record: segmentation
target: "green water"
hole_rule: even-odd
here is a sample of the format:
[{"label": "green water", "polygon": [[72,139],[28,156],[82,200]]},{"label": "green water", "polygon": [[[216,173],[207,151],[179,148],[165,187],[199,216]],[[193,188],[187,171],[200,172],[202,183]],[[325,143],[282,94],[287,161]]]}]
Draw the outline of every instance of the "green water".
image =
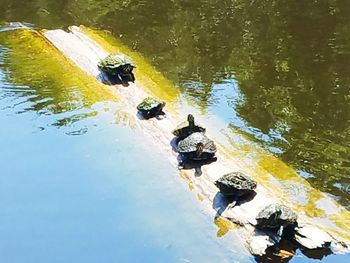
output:
[{"label": "green water", "polygon": [[[39,28],[62,28],[74,24],[82,24],[107,30],[147,58],[180,89],[183,98],[192,102],[195,107],[206,116],[217,116],[234,130],[238,129],[292,166],[315,187],[328,193],[346,207],[350,208],[350,4],[348,0],[291,1],[247,1],[243,0],[181,1],[160,0],[156,1],[116,0],[16,1],[0,0],[0,21],[22,21]],[[156,254],[160,262],[178,262],[185,259],[193,262],[238,261],[250,260],[247,256],[235,257],[243,248],[228,245],[232,240],[216,239],[216,229],[209,218],[200,213],[192,194],[185,194],[180,205],[178,197],[162,199],[162,193],[169,191],[175,196],[186,191],[180,180],[168,183],[168,177],[161,179],[164,188],[157,186],[160,174],[178,175],[155,157],[139,158],[151,155],[145,144],[141,149],[126,143],[133,139],[131,130],[108,114],[116,105],[86,92],[79,81],[59,82],[53,78],[40,78],[28,69],[25,61],[14,61],[9,44],[0,42],[1,64],[0,122],[6,125],[1,134],[2,214],[3,212],[1,248],[4,262],[21,262],[28,256],[31,263],[40,256],[40,247],[48,249],[41,262],[46,262],[61,251],[65,252],[56,262],[71,260],[98,262],[97,253],[105,254],[105,263],[114,259],[138,263],[142,257],[147,262],[156,262]],[[151,212],[144,210],[140,220],[149,222],[144,226],[136,219],[130,221],[130,227],[124,230],[127,220],[120,220],[120,215],[125,214],[130,218],[137,218],[139,214],[135,210],[149,203],[135,204],[140,198],[150,201]],[[124,175],[135,176],[143,185],[148,182],[151,186],[133,188],[133,181]],[[138,173],[149,163],[155,164],[145,171],[152,183]],[[328,262],[345,262],[343,257],[327,257]],[[173,206],[174,211],[168,208],[161,212],[156,207]],[[305,258],[295,257],[291,262],[301,262]],[[19,63],[25,66],[22,71],[16,72]],[[23,194],[13,194],[15,185]],[[135,155],[142,161],[134,166]],[[90,161],[94,151],[101,154]],[[53,212],[49,206],[58,206],[59,210]],[[67,243],[68,234],[72,232],[72,241]],[[116,174],[123,175],[123,180],[115,179]],[[15,248],[24,252],[19,255],[14,253]],[[114,250],[118,243],[124,244],[120,249]],[[133,247],[141,253],[133,255]],[[107,147],[112,140],[116,147]],[[193,217],[185,213],[193,210]],[[14,205],[9,212],[7,204]],[[66,184],[72,184],[71,188],[65,189]],[[49,193],[47,200],[40,200]],[[67,196],[61,201],[61,193]],[[186,235],[194,229],[194,235]],[[25,186],[17,185],[24,180]],[[114,206],[124,204],[120,209]],[[91,251],[83,256],[85,250]]]}]

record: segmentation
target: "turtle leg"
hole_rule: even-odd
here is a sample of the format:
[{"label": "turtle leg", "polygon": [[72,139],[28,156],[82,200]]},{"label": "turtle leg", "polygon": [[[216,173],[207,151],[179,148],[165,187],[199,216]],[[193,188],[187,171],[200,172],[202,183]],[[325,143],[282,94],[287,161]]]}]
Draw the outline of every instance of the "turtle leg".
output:
[{"label": "turtle leg", "polygon": [[133,83],[135,81],[135,77],[133,73],[131,71],[130,74],[130,78]]},{"label": "turtle leg", "polygon": [[234,208],[237,204],[239,200],[240,199],[236,196],[233,196],[232,198],[228,200],[228,203],[226,209],[230,209]]},{"label": "turtle leg", "polygon": [[180,157],[179,155],[178,160],[178,168],[179,170],[186,169],[187,160],[183,157],[182,156]]}]

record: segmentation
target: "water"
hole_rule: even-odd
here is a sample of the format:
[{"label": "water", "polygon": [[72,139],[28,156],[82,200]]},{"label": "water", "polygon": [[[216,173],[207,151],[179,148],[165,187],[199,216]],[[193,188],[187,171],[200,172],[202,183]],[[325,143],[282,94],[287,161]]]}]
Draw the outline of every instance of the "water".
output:
[{"label": "water", "polygon": [[[233,134],[237,129],[292,166],[315,187],[327,193],[349,209],[350,205],[350,147],[350,59],[350,41],[348,34],[350,23],[350,5],[348,1],[279,1],[275,0],[249,1],[232,0],[194,1],[143,1],[139,0],[123,1],[68,1],[24,1],[0,0],[0,21],[25,21],[39,28],[65,27],[72,24],[83,24],[107,30],[147,58],[181,90],[182,96],[207,117],[218,117],[233,130]],[[13,177],[1,179],[9,192],[19,185],[14,183],[26,176],[28,184],[46,179],[46,184],[31,186],[43,190],[56,185],[58,189],[43,193],[57,194],[36,210],[27,208],[27,214],[37,210],[36,220],[44,210],[47,217],[51,212],[45,209],[61,200],[60,191],[67,192],[65,179],[73,179],[71,193],[76,201],[77,217],[86,211],[86,229],[93,225],[98,218],[87,218],[89,212],[83,207],[105,195],[95,190],[112,188],[114,175],[107,167],[114,163],[113,170],[133,168],[134,156],[143,155],[136,167],[149,168],[149,173],[159,180],[160,175],[173,169],[160,162],[161,157],[151,159],[146,145],[131,149],[126,142],[130,140],[130,130],[103,116],[114,106],[85,90],[84,84],[71,79],[67,85],[27,73],[25,60],[20,63],[24,69],[18,72],[8,64],[17,58],[10,57],[1,73],[0,122],[6,124],[1,133],[1,148],[7,152],[1,155],[1,175],[10,173]],[[37,248],[42,244],[32,244],[50,232],[55,238],[46,237],[47,251],[52,251],[45,261],[60,250],[71,251],[77,261],[95,257],[94,248],[103,249],[98,241],[105,240],[103,235],[115,228],[100,217],[103,227],[95,236],[83,231],[84,225],[77,221],[70,228],[77,231],[70,246],[67,242],[68,229],[65,221],[48,224],[41,230],[25,222],[19,222],[18,234],[30,230],[20,249],[31,244]],[[214,237],[215,231],[210,219],[198,212],[198,207],[176,179],[169,188],[174,189],[173,195],[162,202],[165,207],[173,206],[176,217],[190,199],[199,219],[190,221],[188,230],[201,227],[195,249],[209,253],[207,247],[218,246],[215,238],[208,240],[201,233]],[[180,254],[187,256],[195,262],[211,256],[202,254],[177,243],[178,250],[149,245],[156,250],[144,257],[154,262],[153,255],[164,253],[164,259],[177,261]],[[2,211],[6,211],[5,201],[13,201],[12,213],[2,212],[3,216],[10,214],[17,218],[32,218],[17,207],[26,199],[35,206],[45,201],[38,197],[12,196],[4,190],[2,201]],[[113,190],[126,191],[118,187],[109,191],[111,202],[101,213],[117,209],[115,203],[128,202]],[[161,213],[155,209],[147,215],[150,222],[159,216],[176,225],[183,220],[173,219],[169,208]],[[115,231],[110,233],[111,244],[118,244],[130,234]],[[144,188],[142,198],[152,198],[154,202],[159,202],[155,188]],[[152,233],[146,225],[143,230],[152,242],[163,238],[167,234]],[[74,202],[66,200],[67,210],[64,219],[71,220]],[[114,247],[99,254],[123,259],[122,254],[115,252]],[[86,239],[88,249],[83,253],[71,248]],[[13,218],[8,218],[1,228],[13,231]],[[10,56],[9,45],[0,45],[2,57]],[[345,258],[329,256],[324,262],[345,262]],[[14,240],[4,251],[4,255],[13,256]],[[118,166],[117,160],[126,154],[124,148],[130,150],[130,156]],[[93,151],[100,153],[94,163],[82,154],[93,155]],[[89,211],[98,217],[97,208],[101,209],[102,201]],[[103,168],[107,177],[103,180],[95,174]],[[56,181],[49,181],[43,171],[55,175]],[[195,244],[194,237],[183,234],[188,243]],[[291,262],[303,262],[304,258],[295,257]],[[68,178],[58,176],[66,173],[72,168]],[[84,176],[95,182],[88,186]],[[139,252],[144,244],[140,241],[136,247]],[[120,218],[121,209],[115,212],[115,218]],[[95,195],[86,197],[92,188]],[[90,234],[98,239],[93,244]],[[126,251],[133,248],[128,241]],[[27,194],[40,193],[32,189]],[[15,235],[16,245],[18,250],[18,235]],[[187,233],[182,222],[180,229]],[[56,234],[67,234],[59,239]],[[26,160],[26,166],[17,164]],[[59,240],[66,245],[60,248]],[[184,202],[177,201],[185,195]],[[131,215],[131,208],[124,213]],[[49,244],[57,239],[54,247]],[[129,235],[137,235],[137,229]],[[165,233],[172,227],[166,226]],[[83,154],[80,149],[88,149]],[[112,141],[113,149],[108,148]],[[139,174],[133,170],[132,175]]]},{"label": "water", "polygon": [[[0,134],[1,155],[0,166],[0,258],[2,262],[160,262],[249,262],[250,258],[230,234],[217,238],[217,228],[213,223],[212,217],[201,211],[196,196],[188,191],[186,183],[179,177],[176,169],[164,160],[160,153],[151,149],[152,143],[145,138],[142,132],[117,122],[116,116],[119,110],[117,103],[109,101],[99,101],[90,106],[82,106],[86,98],[78,94],[79,87],[72,88],[65,98],[65,104],[60,103],[60,111],[52,111],[59,88],[61,92],[69,87],[58,87],[53,75],[49,86],[44,80],[29,82],[30,86],[6,81],[14,74],[10,71],[13,61],[9,59],[11,50],[3,47],[1,52],[0,107],[0,121],[3,125]],[[34,100],[44,88],[46,99]]]},{"label": "water", "polygon": [[[350,108],[350,78],[350,40],[347,33],[350,25],[350,5],[348,1],[291,1],[287,3],[276,0],[250,1],[233,0],[191,1],[173,1],[169,0],[155,1],[132,0],[66,1],[22,1],[0,0],[0,21],[23,21],[31,23],[40,28],[66,27],[72,24],[82,24],[107,30],[146,57],[162,72],[179,86],[184,95],[194,102],[202,112],[218,114],[228,123],[247,134],[284,161],[291,165],[315,187],[328,193],[346,207],[350,207],[350,172],[349,168]],[[242,99],[237,103],[236,97],[237,93]],[[222,97],[223,91],[229,97]]]}]

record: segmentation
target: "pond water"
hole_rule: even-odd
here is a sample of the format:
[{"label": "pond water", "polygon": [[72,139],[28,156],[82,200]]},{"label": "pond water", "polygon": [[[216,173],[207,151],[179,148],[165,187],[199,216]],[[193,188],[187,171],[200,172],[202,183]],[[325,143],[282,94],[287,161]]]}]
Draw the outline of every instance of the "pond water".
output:
[{"label": "pond water", "polygon": [[142,0],[90,1],[18,0],[0,0],[0,21],[22,21],[31,23],[41,28],[65,27],[73,24],[93,26],[109,31],[129,46],[143,54],[164,74],[176,84],[186,97],[193,101],[200,110],[208,114],[219,114],[233,128],[238,128],[293,167],[314,186],[330,194],[344,206],[350,208],[350,113],[350,39],[348,33],[350,29],[350,1],[286,1],[273,0],[251,1],[236,0],[186,1],[159,0],[150,2]]},{"label": "pond water", "polygon": [[[234,131],[238,130],[292,166],[315,187],[326,192],[350,210],[350,37],[350,1],[281,1],[275,0],[249,1],[237,0],[185,1],[160,0],[156,1],[130,0],[104,1],[0,0],[0,21],[23,21],[39,28],[61,28],[74,24],[82,24],[107,30],[147,58],[181,90],[182,98],[189,101],[206,117],[214,116],[219,118]],[[26,68],[16,73],[11,63],[17,67],[26,63],[11,54],[11,47],[0,42],[1,63],[0,82],[0,114],[1,128],[0,193],[1,218],[0,257],[5,262],[31,262],[64,261],[111,262],[138,262],[143,259],[149,262],[218,262],[251,261],[238,245],[232,245],[233,234],[216,239],[217,227],[212,223],[213,219],[201,212],[197,202],[171,166],[163,162],[161,156],[153,153],[139,131],[130,129],[114,117],[119,108],[114,102],[90,97],[84,90],[84,83],[62,82],[36,76]],[[350,259],[339,256],[329,256],[324,262],[343,262]],[[289,262],[305,261],[305,257],[296,257]]]},{"label": "pond water", "polygon": [[[145,140],[142,132],[120,123],[116,117],[118,106],[115,102],[102,101],[94,103],[91,107],[83,106],[86,98],[80,96],[77,88],[65,87],[70,90],[63,98],[58,97],[62,89],[53,80],[49,85],[44,81],[31,81],[27,85],[7,82],[11,75],[11,61],[8,57],[12,50],[2,47],[0,54],[0,121],[3,125],[0,134],[1,155],[0,166],[0,262],[21,262],[216,262],[247,262],[251,260],[234,236],[229,234],[217,239],[218,228],[213,223],[213,217],[202,211],[195,196],[189,191],[185,182],[179,177],[176,169],[164,160],[160,153],[151,149],[152,144]],[[59,108],[58,112],[51,110]]]}]

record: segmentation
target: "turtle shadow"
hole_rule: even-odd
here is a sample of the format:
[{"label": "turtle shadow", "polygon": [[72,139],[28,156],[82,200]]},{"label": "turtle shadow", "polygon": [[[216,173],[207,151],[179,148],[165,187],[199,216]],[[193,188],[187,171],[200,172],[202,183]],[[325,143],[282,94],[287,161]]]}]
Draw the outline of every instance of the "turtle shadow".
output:
[{"label": "turtle shadow", "polygon": [[[174,137],[170,142],[170,146],[171,146],[173,151],[177,153],[178,153],[177,147],[180,140],[178,137]],[[179,162],[179,157],[178,160]]]},{"label": "turtle shadow", "polygon": [[125,87],[127,87],[129,86],[129,82],[133,82],[131,77],[121,79],[116,75],[107,74],[107,73],[100,71],[101,72],[97,75],[97,79],[103,83],[103,84],[112,86],[113,85],[121,85]]},{"label": "turtle shadow", "polygon": [[212,205],[213,209],[217,212],[216,216],[219,216],[227,209],[242,205],[243,204],[252,200],[253,200],[256,195],[255,191],[250,192],[240,196],[236,196],[232,195],[233,196],[227,196],[223,195],[219,190],[214,197]]},{"label": "turtle shadow", "polygon": [[219,216],[226,210],[229,205],[235,202],[234,200],[230,200],[226,198],[225,197],[219,190],[214,197],[213,200],[212,207],[216,212],[215,218]]},{"label": "turtle shadow", "polygon": [[152,117],[155,118],[158,120],[162,120],[166,118],[167,117],[165,112],[163,111],[162,111],[155,116]]},{"label": "turtle shadow", "polygon": [[158,120],[162,120],[166,118],[166,113],[163,111],[162,111],[156,115],[147,117],[148,116],[144,116],[140,111],[137,111],[136,116],[139,120],[148,120],[154,118]]},{"label": "turtle shadow", "polygon": [[238,199],[235,206],[239,206],[247,202],[249,202],[254,199],[257,194],[255,191],[250,191],[252,192],[249,192],[245,194],[244,194],[237,198]]},{"label": "turtle shadow", "polygon": [[185,159],[180,155],[179,154],[177,158],[178,162],[179,166],[178,166],[180,170],[189,170],[194,169],[195,171],[195,176],[198,177],[202,175],[202,166],[211,164],[212,163],[216,161],[217,159],[216,157],[210,158],[212,159],[198,161],[188,160]]},{"label": "turtle shadow", "polygon": [[330,247],[327,247],[315,249],[308,249],[300,246],[298,247],[303,254],[304,255],[309,258],[318,260],[322,260],[323,258],[328,256],[332,254],[334,254],[333,253]]}]

